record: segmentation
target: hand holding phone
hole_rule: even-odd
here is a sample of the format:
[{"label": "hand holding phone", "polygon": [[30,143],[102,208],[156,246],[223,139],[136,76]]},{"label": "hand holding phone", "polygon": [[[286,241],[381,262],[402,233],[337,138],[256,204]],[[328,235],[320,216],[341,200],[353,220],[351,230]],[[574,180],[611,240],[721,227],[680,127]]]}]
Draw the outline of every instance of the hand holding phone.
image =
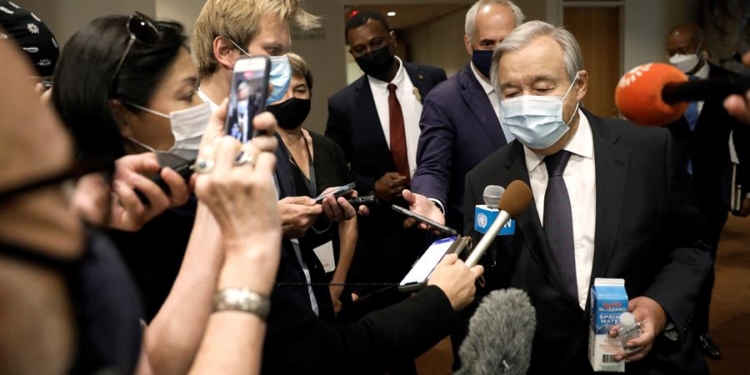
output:
[{"label": "hand holding phone", "polygon": [[322,194],[315,198],[315,204],[322,204],[322,202],[327,196],[332,195],[336,198],[343,196],[352,192],[355,187],[355,183],[353,182],[346,185],[340,186],[333,191],[323,194]]},{"label": "hand holding phone", "polygon": [[232,79],[229,96],[230,100],[225,123],[226,134],[232,136],[244,144],[256,135],[253,126],[253,118],[265,109],[268,93],[270,66],[270,59],[266,56],[255,56],[253,57],[241,57],[234,64]]},{"label": "hand holding phone", "polygon": [[454,236],[458,234],[457,231],[444,225],[438,223],[426,217],[422,216],[402,207],[396,205],[392,205],[392,209],[395,211],[412,218],[420,222],[424,223],[428,225],[433,229],[438,231],[445,235]]},{"label": "hand holding phone", "polygon": [[434,269],[438,265],[445,255],[454,253],[458,255],[467,247],[470,246],[470,237],[451,236],[433,242],[399,284],[399,291],[406,292],[417,291],[425,286]]},{"label": "hand holding phone", "polygon": [[[169,186],[161,177],[161,172],[163,168],[168,167],[172,169],[182,177],[186,184],[189,184],[189,182],[194,170],[195,159],[188,160],[173,154],[160,152],[157,155],[159,162],[160,168],[155,174],[147,175],[148,178],[160,187],[163,192],[167,195],[171,194]],[[149,204],[147,197],[140,191],[136,190],[136,194],[143,204]]]}]

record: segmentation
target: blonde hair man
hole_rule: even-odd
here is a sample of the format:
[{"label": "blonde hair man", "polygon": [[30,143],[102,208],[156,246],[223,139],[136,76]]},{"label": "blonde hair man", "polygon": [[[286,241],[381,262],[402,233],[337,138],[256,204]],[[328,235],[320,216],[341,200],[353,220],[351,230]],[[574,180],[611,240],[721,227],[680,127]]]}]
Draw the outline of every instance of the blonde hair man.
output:
[{"label": "blonde hair man", "polygon": [[199,94],[203,100],[211,103],[214,110],[228,94],[231,78],[231,70],[236,60],[246,54],[257,56],[283,56],[291,50],[290,24],[302,30],[309,30],[320,26],[319,18],[302,9],[299,0],[207,0],[195,24],[193,42],[193,48],[198,64],[200,84]]}]

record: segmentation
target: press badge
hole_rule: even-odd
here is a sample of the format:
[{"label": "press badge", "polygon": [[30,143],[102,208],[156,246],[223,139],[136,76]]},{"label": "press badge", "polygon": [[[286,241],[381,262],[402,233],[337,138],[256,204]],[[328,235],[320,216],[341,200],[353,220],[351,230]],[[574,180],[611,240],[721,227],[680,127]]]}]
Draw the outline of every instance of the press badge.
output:
[{"label": "press badge", "polygon": [[320,261],[326,274],[327,273],[334,271],[336,267],[333,248],[333,241],[328,241],[328,242],[314,249],[314,252]]}]

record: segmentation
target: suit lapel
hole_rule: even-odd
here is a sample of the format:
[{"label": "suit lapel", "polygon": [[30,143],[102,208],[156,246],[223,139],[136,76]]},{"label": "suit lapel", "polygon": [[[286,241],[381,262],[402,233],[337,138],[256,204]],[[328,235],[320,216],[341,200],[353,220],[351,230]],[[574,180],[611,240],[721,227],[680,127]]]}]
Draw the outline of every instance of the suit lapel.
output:
[{"label": "suit lapel", "polygon": [[390,168],[395,169],[395,166],[386,140],[375,104],[370,84],[367,75],[361,77],[362,81],[355,94],[354,102],[356,106],[353,111],[356,115],[353,126],[359,128],[365,135],[364,139],[371,141],[376,145],[378,155],[386,159],[389,165],[394,165]]},{"label": "suit lapel", "polygon": [[595,245],[594,256],[590,284],[591,285],[595,277],[601,277],[605,276],[618,233],[624,201],[624,196],[630,159],[630,151],[616,144],[618,137],[603,120],[588,113],[584,112],[589,120],[594,140],[594,149],[596,177],[596,206]]},{"label": "suit lapel", "polygon": [[[525,210],[516,221],[519,228],[525,244],[534,259],[540,266],[556,289],[561,291],[565,290],[560,274],[552,258],[552,254],[549,248],[543,228],[536,207],[535,200],[532,200]],[[520,180],[530,186],[529,176],[524,154],[523,145],[517,141],[510,143],[511,150],[508,154],[512,156],[507,158],[505,167],[508,169],[508,181],[505,181],[505,186],[515,180]],[[579,309],[578,301],[571,297],[566,299]]]},{"label": "suit lapel", "polygon": [[496,114],[494,112],[492,105],[483,88],[473,75],[470,64],[458,73],[462,89],[461,94],[465,102],[479,120],[481,126],[489,136],[489,138],[498,149],[506,144],[507,142]]}]

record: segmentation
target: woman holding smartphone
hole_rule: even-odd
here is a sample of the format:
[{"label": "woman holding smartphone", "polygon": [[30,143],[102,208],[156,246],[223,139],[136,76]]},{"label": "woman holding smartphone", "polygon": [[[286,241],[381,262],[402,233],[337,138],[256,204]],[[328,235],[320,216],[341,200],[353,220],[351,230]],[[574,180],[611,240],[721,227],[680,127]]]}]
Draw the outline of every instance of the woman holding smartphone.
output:
[{"label": "woman holding smartphone", "polygon": [[[76,151],[79,158],[115,159],[125,155],[157,151],[164,160],[168,151],[170,160],[194,159],[211,112],[209,107],[196,94],[197,71],[192,61],[183,27],[179,23],[154,21],[137,12],[130,16],[108,16],[94,20],[72,36],[63,49],[54,79],[53,102],[65,125],[71,129],[76,140]],[[142,202],[133,198],[133,190],[142,191],[146,178],[135,174],[129,180],[115,184],[113,190],[119,200],[125,202],[135,211],[144,211],[146,220],[107,224],[118,229],[109,232],[134,276],[141,291],[146,309],[144,318],[148,323],[154,318],[169,294],[181,266],[195,218],[196,201],[185,193],[177,197],[178,186],[170,186],[171,209],[164,211],[158,202]],[[95,185],[104,183],[87,181]]]},{"label": "woman holding smartphone", "polygon": [[[183,29],[179,23],[154,21],[137,12],[130,16],[108,16],[94,20],[79,31],[65,44],[54,79],[53,102],[65,125],[71,130],[75,140],[76,156],[79,161],[127,159],[145,151],[168,151],[184,158],[196,158],[202,137],[210,120],[211,110],[196,94],[197,71],[191,59]],[[135,194],[136,190],[144,192],[154,183],[136,172],[122,177],[118,168],[112,188],[112,200],[140,214],[141,221],[130,221],[119,227],[126,231],[107,231],[138,285],[146,310],[141,316],[149,325],[144,332],[143,347],[149,354],[149,361],[157,374],[185,373],[197,351],[212,312],[212,300],[221,280],[222,267],[229,265],[227,255],[221,245],[222,232],[210,213],[194,198],[188,201],[186,183],[179,178],[170,187],[173,208],[165,211],[163,202],[142,203]],[[105,191],[104,202],[109,201],[109,186],[102,174],[86,176],[79,184],[88,182],[92,190]],[[182,199],[175,199],[175,192],[181,188]],[[113,226],[112,220],[97,223]],[[90,179],[100,179],[99,183],[91,183]]]},{"label": "woman holding smartphone", "polygon": [[[351,179],[346,161],[342,150],[335,142],[302,126],[310,111],[313,82],[313,78],[309,65],[298,55],[289,52],[287,56],[292,70],[292,79],[286,94],[280,101],[266,107],[276,117],[278,124],[278,132],[289,155],[289,161],[293,168],[293,177],[297,195],[315,197],[328,192],[333,188],[349,184]],[[340,311],[342,294],[357,242],[357,221],[356,216],[350,220],[341,221],[336,225],[322,218],[299,240],[304,251],[316,251],[327,274],[316,277],[330,282],[329,290],[336,315]]]}]

